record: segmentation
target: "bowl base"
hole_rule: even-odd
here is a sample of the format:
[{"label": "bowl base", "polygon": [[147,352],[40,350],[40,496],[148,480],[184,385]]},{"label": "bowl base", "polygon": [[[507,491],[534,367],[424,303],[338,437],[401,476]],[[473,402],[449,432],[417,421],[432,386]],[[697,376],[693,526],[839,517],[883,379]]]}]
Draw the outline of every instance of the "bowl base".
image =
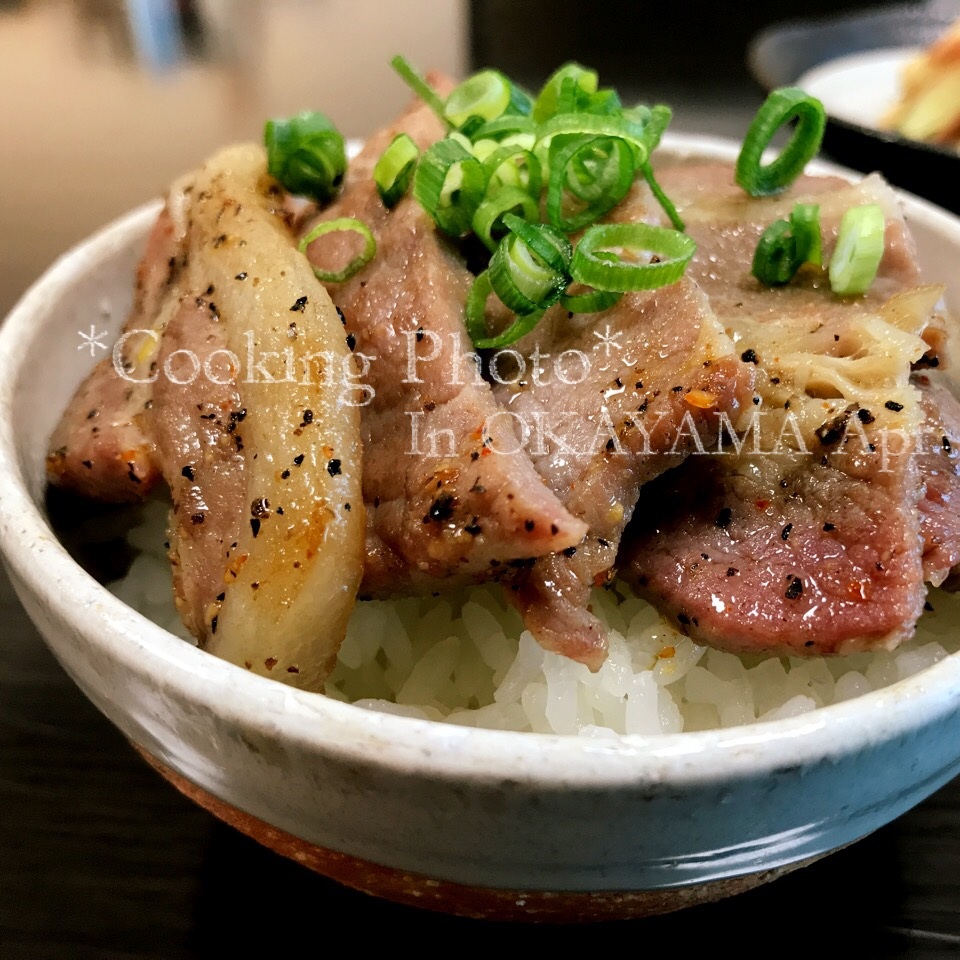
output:
[{"label": "bowl base", "polygon": [[401,904],[474,919],[558,923],[574,923],[629,919],[662,914],[740,894],[821,858],[813,857],[777,868],[709,882],[659,890],[583,892],[506,890],[459,884],[380,865],[307,842],[221,800],[179,775],[138,745],[133,745],[148,764],[192,801],[226,823],[275,852],[352,889]]}]

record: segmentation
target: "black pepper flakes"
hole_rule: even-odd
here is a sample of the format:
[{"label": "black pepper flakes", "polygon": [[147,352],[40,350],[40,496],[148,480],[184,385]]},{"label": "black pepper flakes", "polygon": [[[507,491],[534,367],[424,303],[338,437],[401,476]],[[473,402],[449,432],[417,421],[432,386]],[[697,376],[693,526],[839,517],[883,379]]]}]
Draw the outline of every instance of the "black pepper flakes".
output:
[{"label": "black pepper flakes", "polygon": [[355,350],[356,346],[356,336],[352,333],[348,333],[346,337],[346,342],[348,347],[351,351]]},{"label": "black pepper flakes", "polygon": [[758,358],[755,350],[751,348],[744,351],[741,355],[741,360],[745,363],[749,363],[758,364]]},{"label": "black pepper flakes", "polygon": [[264,497],[253,499],[250,509],[251,515],[256,518],[265,518],[269,516],[270,512],[270,504],[268,499]]},{"label": "black pepper flakes", "polygon": [[236,275],[234,279],[239,281],[243,281],[247,278],[247,274],[244,270]]},{"label": "black pepper flakes", "polygon": [[303,411],[302,420],[300,424],[301,428],[312,423],[314,419],[314,415],[312,409],[307,409]]},{"label": "black pepper flakes", "polygon": [[857,416],[860,422],[864,424],[869,424],[875,421],[875,417],[869,410],[861,408],[857,412]]},{"label": "black pepper flakes", "polygon": [[572,557],[576,554],[577,550],[576,546],[570,546],[562,551],[567,558]]},{"label": "black pepper flakes", "polygon": [[304,312],[306,304],[308,303],[308,296],[300,296],[290,308],[290,312]]},{"label": "black pepper flakes", "polygon": [[195,478],[195,471],[193,465],[187,465],[182,468],[181,472],[181,476],[192,482]]},{"label": "black pepper flakes", "polygon": [[250,519],[250,523],[252,534],[255,540],[257,538],[260,531],[261,525],[261,520],[255,517]]},{"label": "black pepper flakes", "polygon": [[733,567],[728,567],[726,573],[727,577],[731,577],[737,575],[739,572],[738,568]]},{"label": "black pepper flakes", "polygon": [[952,447],[951,442],[948,436],[944,435],[941,440],[941,444],[943,451],[949,453],[952,451]]},{"label": "black pepper flakes", "polygon": [[88,469],[93,469],[93,462],[88,459],[81,462],[84,467]]},{"label": "black pepper flakes", "polygon": [[728,507],[723,507],[718,513],[714,521],[716,526],[722,529],[728,527],[732,519],[732,510]]},{"label": "black pepper flakes", "polygon": [[289,478],[291,474],[290,469],[286,469],[281,472],[280,478],[284,480]]},{"label": "black pepper flakes", "polygon": [[482,531],[482,527],[477,522],[478,518],[474,517],[471,523],[464,528],[465,532],[473,536],[479,535]]},{"label": "black pepper flakes", "polygon": [[788,540],[792,531],[793,527],[792,523],[787,523],[783,528],[781,532],[781,538],[784,542]]},{"label": "black pepper flakes", "polygon": [[899,412],[903,410],[903,404],[897,402],[892,400],[890,400],[884,403],[885,408],[894,412]]},{"label": "black pepper flakes", "polygon": [[330,476],[336,476],[341,474],[341,460],[335,458],[328,461],[326,469]]},{"label": "black pepper flakes", "polygon": [[342,310],[339,306],[335,306],[335,309],[338,316],[342,325],[346,326],[346,321],[345,316]]},{"label": "black pepper flakes", "polygon": [[824,532],[831,532],[836,529],[835,524],[828,522],[824,524],[822,528]]},{"label": "black pepper flakes", "polygon": [[450,495],[445,495],[437,498],[430,507],[427,514],[423,518],[423,523],[426,524],[433,522],[442,523],[450,520],[453,515],[456,504],[456,498]]},{"label": "black pepper flakes", "polygon": [[300,454],[295,457],[293,461],[296,466],[301,466],[304,460],[305,456],[304,454]]},{"label": "black pepper flakes", "polygon": [[197,512],[191,516],[191,521],[193,525],[202,525],[205,521],[205,514],[201,512]]},{"label": "black pepper flakes", "polygon": [[532,532],[535,528],[535,522],[531,519],[527,519],[524,523],[524,527],[527,532]]},{"label": "black pepper flakes", "polygon": [[417,328],[415,336],[417,343],[422,342],[425,336],[425,332],[423,326]]},{"label": "black pepper flakes", "polygon": [[786,599],[795,600],[801,596],[803,591],[803,582],[799,577],[792,575],[788,575],[788,583],[784,595]]}]

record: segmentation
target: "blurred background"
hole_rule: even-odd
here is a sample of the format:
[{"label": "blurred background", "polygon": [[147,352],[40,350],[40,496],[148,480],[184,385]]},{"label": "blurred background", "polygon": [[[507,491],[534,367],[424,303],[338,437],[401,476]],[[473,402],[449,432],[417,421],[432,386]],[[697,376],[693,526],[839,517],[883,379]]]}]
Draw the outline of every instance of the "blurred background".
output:
[{"label": "blurred background", "polygon": [[[675,129],[741,136],[763,95],[744,62],[749,38],[774,21],[852,11],[856,5],[816,0],[652,4],[620,0],[326,0],[0,0],[0,316],[57,255],[108,220],[161,193],[170,181],[226,142],[260,137],[264,118],[310,108],[325,111],[350,137],[362,137],[391,118],[409,97],[387,62],[400,51],[417,66],[461,75],[479,66],[497,66],[534,88],[563,60],[578,59],[599,69],[602,83],[619,86],[627,99],[663,100],[675,106]],[[469,934],[477,944],[499,944],[503,926],[448,919],[379,903],[336,886],[260,848],[192,805],[153,773],[73,686],[46,651],[0,571],[0,959],[247,956],[250,946],[268,942],[271,956],[287,956],[285,929],[318,931],[327,917],[359,919],[397,933]],[[732,902],[671,918],[617,925],[622,932],[677,939],[693,950],[764,929],[756,921],[802,908],[808,923],[790,941],[820,950],[820,929],[827,925],[860,956],[953,956],[960,948],[960,791],[955,783],[889,828],[821,864]],[[526,945],[594,944],[598,931],[510,930]]]}]

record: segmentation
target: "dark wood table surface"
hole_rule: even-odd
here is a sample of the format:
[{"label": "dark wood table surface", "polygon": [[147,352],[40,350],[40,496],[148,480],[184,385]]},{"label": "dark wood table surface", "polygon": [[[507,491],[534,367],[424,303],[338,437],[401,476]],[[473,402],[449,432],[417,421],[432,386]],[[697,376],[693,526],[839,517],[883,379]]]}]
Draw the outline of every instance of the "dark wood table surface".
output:
[{"label": "dark wood table surface", "polygon": [[[463,934],[479,947],[523,947],[592,946],[623,933],[636,948],[682,944],[685,953],[730,948],[784,954],[931,957],[960,955],[960,781],[955,781],[896,822],[845,850],[750,894],[672,916],[592,926],[532,927],[446,917],[385,903],[339,886],[254,844],[188,801],[154,773],[65,676],[26,617],[4,575],[0,574],[0,960],[257,956],[295,956],[306,937],[321,951],[337,931],[363,946],[422,937],[446,949],[449,935]],[[165,182],[226,139],[257,135],[262,117],[346,97],[350,114],[339,120],[350,135],[362,135],[387,118],[404,99],[404,91],[380,92],[387,57],[400,49],[419,62],[458,72],[469,59],[469,10],[465,3],[418,0],[414,3],[363,0],[379,29],[359,35],[349,2],[267,4],[251,0],[179,4],[180,23],[188,26],[180,66],[163,66],[177,56],[154,36],[134,32],[124,12],[151,6],[105,0],[2,3],[0,9],[0,316],[52,257],[107,219],[161,190]],[[737,133],[759,95],[740,90],[722,110],[709,97],[678,90],[680,126]],[[323,56],[305,62],[296,26],[305,8],[313,11]]]}]

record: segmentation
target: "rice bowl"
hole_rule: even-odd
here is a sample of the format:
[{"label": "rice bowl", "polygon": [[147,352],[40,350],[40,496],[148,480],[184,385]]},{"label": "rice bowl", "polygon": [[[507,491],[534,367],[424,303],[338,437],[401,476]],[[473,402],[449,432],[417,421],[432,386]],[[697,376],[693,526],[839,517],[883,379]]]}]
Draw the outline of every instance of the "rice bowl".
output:
[{"label": "rice bowl", "polygon": [[[108,593],[68,557],[39,510],[43,491],[43,446],[53,422],[90,361],[76,350],[73,332],[108,312],[116,330],[129,297],[127,280],[155,205],[108,228],[55,265],[18,306],[3,329],[0,354],[0,531],[4,555],[18,594],[60,661],[98,707],[138,746],[194,788],[295,838],[303,846],[331,851],[352,865],[344,881],[419,903],[442,885],[441,909],[515,917],[537,912],[539,893],[564,891],[563,908],[587,915],[632,915],[648,909],[654,893],[681,887],[675,896],[656,896],[662,910],[736,889],[865,835],[921,800],[960,770],[960,665],[952,655],[893,685],[810,712],[726,730],[576,737],[477,729],[386,713],[283,687],[205,655]],[[907,199],[907,210],[930,275],[950,277],[960,249],[960,224],[921,201]],[[730,158],[736,148],[696,138],[672,137],[666,145],[676,152]],[[485,619],[490,607],[477,597],[461,611],[455,633]],[[891,667],[879,682],[910,671],[909,662]],[[383,878],[406,876],[400,893]],[[492,653],[493,675],[505,667]],[[956,640],[937,641],[952,654]],[[948,292],[956,312],[958,288]],[[352,670],[365,660],[354,653]]]}]

